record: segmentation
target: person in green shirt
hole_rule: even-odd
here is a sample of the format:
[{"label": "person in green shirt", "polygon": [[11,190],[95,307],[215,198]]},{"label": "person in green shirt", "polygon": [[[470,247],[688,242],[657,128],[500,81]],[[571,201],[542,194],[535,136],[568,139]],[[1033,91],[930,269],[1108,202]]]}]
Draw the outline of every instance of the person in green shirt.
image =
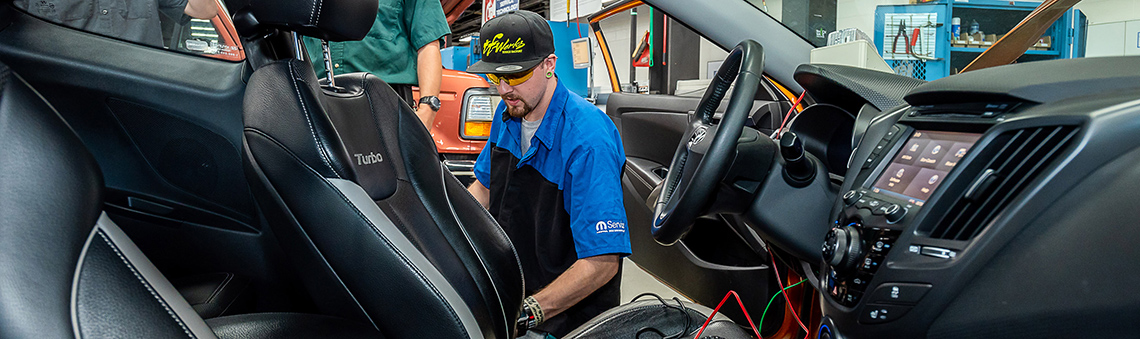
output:
[{"label": "person in green shirt", "polygon": [[[330,42],[331,63],[335,74],[355,72],[369,72],[388,83],[415,109],[420,120],[430,129],[439,105],[438,97],[442,74],[441,39],[451,33],[439,0],[379,0],[378,14],[368,35],[362,41]],[[326,73],[321,42],[312,38],[305,38],[304,42],[318,76],[323,77]],[[420,100],[413,101],[412,86],[419,86]]]}]

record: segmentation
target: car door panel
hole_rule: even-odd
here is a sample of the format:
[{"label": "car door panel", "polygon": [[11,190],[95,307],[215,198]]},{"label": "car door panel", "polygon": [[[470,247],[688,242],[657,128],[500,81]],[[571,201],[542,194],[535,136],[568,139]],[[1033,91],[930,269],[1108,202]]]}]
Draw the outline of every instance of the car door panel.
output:
[{"label": "car door panel", "polygon": [[278,266],[275,258],[281,254],[275,242],[263,232],[244,176],[240,157],[242,105],[248,66],[244,63],[223,61],[132,44],[76,30],[41,20],[5,5],[0,10],[13,21],[0,31],[0,59],[25,78],[63,117],[97,158],[107,189],[104,199],[109,215],[114,218],[165,275],[173,277],[220,271],[249,275],[268,292],[287,286]]},{"label": "car door panel", "polygon": [[[719,217],[698,219],[690,233],[672,246],[661,246],[652,238],[652,191],[663,181],[675,151],[689,124],[689,118],[701,98],[658,95],[615,93],[610,95],[606,104],[607,113],[619,127],[627,157],[622,178],[624,200],[631,233],[632,260],[647,271],[683,294],[700,303],[716,304],[728,290],[735,289],[749,308],[762,309],[774,283],[767,261],[745,237],[755,237],[755,234],[740,234],[745,228]],[[758,100],[754,104],[753,122],[765,133],[771,133],[781,103]],[[742,312],[728,309],[725,313],[734,318],[744,320]],[[766,319],[767,326],[776,326],[776,316]],[[740,289],[742,282],[748,282],[750,289]],[[722,103],[717,112],[723,114],[726,104]],[[753,318],[761,315],[752,311]]]}]

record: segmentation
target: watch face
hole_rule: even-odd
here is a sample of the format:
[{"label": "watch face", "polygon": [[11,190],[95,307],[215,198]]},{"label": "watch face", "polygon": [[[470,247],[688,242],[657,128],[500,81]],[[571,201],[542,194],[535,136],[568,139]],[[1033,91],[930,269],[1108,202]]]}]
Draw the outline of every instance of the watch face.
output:
[{"label": "watch face", "polygon": [[420,103],[423,104],[428,104],[432,109],[437,111],[439,110],[441,106],[441,102],[439,98],[435,96],[427,96],[429,97],[425,97],[421,98]]}]

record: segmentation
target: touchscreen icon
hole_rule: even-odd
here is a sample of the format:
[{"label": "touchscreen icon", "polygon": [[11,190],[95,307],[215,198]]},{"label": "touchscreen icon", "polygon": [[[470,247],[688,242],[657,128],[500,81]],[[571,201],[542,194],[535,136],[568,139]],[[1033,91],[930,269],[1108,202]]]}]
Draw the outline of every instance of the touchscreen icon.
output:
[{"label": "touchscreen icon", "polygon": [[934,175],[928,180],[928,184],[932,184],[931,185],[935,184],[939,178],[939,176],[938,175]]}]

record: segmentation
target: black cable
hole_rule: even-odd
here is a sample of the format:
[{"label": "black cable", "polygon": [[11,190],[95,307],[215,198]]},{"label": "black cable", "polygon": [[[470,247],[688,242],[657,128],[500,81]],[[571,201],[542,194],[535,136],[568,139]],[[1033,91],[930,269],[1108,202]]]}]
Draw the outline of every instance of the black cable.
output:
[{"label": "black cable", "polygon": [[688,313],[688,309],[679,298],[673,297],[672,299],[677,302],[677,306],[668,304],[665,299],[654,293],[650,292],[646,292],[635,296],[631,302],[635,302],[645,296],[652,296],[657,299],[660,303],[668,309],[675,309],[680,311],[685,321],[685,323],[680,332],[675,334],[666,336],[665,334],[654,328],[644,328],[640,329],[636,332],[635,337],[639,338],[641,334],[647,331],[653,331],[665,339],[676,339],[685,336],[689,331],[692,324],[692,320]]}]

